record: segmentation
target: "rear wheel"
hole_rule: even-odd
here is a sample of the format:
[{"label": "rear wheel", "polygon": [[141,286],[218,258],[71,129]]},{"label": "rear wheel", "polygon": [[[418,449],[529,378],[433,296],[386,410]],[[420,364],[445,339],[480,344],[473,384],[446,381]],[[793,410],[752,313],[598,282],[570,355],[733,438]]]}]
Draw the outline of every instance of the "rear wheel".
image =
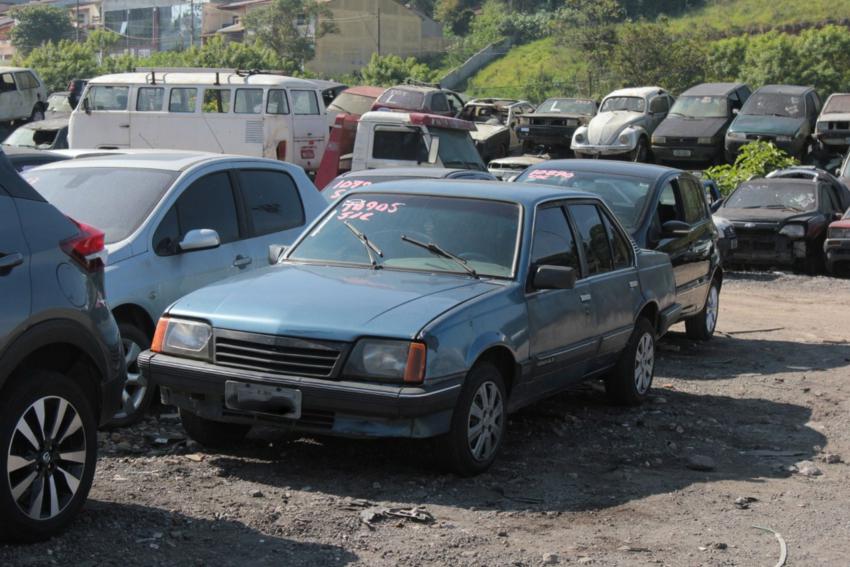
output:
[{"label": "rear wheel", "polygon": [[213,449],[222,449],[231,448],[243,440],[251,429],[251,425],[219,422],[204,418],[181,408],[180,413],[182,425],[190,437],[205,447]]},{"label": "rear wheel", "polygon": [[89,401],[78,384],[62,374],[48,371],[35,371],[26,374],[4,394],[0,406],[0,469],[4,478],[0,482],[0,538],[33,541],[47,538],[66,527],[82,508],[92,484],[96,463],[97,441],[97,419]]},{"label": "rear wheel", "polygon": [[606,393],[613,402],[626,405],[635,405],[643,401],[648,396],[654,375],[655,356],[655,330],[652,324],[648,319],[642,317],[637,320],[632,334],[615,367],[605,378],[605,385]]},{"label": "rear wheel", "polygon": [[719,304],[720,286],[717,280],[713,280],[709,289],[703,309],[696,315],[690,318],[685,321],[686,331],[688,338],[696,340],[710,340],[714,333],[719,313]]},{"label": "rear wheel", "polygon": [[151,340],[147,334],[131,323],[118,323],[125,354],[127,373],[122,396],[122,406],[113,417],[110,424],[119,427],[129,426],[141,420],[150,406],[155,396],[156,388],[149,385],[139,369],[137,359],[140,353],[150,347]]}]

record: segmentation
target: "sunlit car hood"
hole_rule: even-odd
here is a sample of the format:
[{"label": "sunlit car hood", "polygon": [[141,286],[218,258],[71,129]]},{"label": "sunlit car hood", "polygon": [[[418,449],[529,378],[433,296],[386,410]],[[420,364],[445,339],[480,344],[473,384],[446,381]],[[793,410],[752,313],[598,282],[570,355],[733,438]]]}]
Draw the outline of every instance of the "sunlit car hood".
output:
[{"label": "sunlit car hood", "polygon": [[288,263],[281,264],[223,281],[193,292],[177,302],[169,311],[171,316],[185,316],[209,321],[214,327],[265,334],[348,341],[364,336],[412,338],[429,322],[443,313],[479,295],[502,288],[501,284],[465,276]]},{"label": "sunlit car hood", "polygon": [[588,140],[590,144],[599,145],[613,144],[618,136],[622,131],[626,127],[641,121],[646,116],[642,113],[627,111],[616,111],[597,114],[590,122],[588,126]]}]

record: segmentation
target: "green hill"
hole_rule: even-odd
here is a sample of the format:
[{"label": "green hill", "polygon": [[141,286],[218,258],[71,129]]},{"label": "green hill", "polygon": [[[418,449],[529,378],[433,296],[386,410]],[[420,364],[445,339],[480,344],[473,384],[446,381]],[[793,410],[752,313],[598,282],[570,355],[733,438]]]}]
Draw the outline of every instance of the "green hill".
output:
[{"label": "green hill", "polygon": [[[485,67],[469,80],[467,92],[472,96],[493,95],[534,99],[539,100],[555,90],[562,94],[598,94],[617,82],[615,78],[589,83],[587,64],[577,50],[558,44],[554,36],[516,47],[505,56]],[[806,27],[824,22],[850,21],[850,0],[709,0],[704,6],[670,19],[670,29],[676,33],[704,35],[711,38],[720,38],[748,32],[756,33],[767,30]]]}]

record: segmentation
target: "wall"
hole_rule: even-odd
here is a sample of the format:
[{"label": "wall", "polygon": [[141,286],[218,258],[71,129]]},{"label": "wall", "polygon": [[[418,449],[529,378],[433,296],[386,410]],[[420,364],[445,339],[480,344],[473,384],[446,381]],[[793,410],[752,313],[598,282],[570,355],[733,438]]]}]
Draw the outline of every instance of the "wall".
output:
[{"label": "wall", "polygon": [[501,42],[491,44],[472,56],[461,65],[455,68],[440,80],[440,84],[444,87],[449,89],[456,90],[461,89],[468,79],[491,62],[505,54],[510,48],[512,44],[511,39],[507,39]]}]

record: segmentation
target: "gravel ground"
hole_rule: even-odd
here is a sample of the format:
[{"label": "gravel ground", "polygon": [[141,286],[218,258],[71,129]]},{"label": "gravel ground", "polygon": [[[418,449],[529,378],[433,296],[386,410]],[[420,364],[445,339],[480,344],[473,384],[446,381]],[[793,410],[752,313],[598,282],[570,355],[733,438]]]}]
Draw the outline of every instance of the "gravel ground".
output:
[{"label": "gravel ground", "polygon": [[717,338],[706,344],[692,342],[675,329],[661,344],[653,399],[639,409],[607,406],[602,390],[593,384],[540,403],[511,417],[505,449],[491,472],[469,480],[442,473],[428,443],[317,439],[257,430],[240,450],[229,454],[205,452],[185,438],[176,416],[163,414],[130,429],[101,433],[101,457],[89,503],[70,530],[58,538],[37,545],[0,547],[0,565],[429,565],[462,566],[570,564],[613,565],[776,565],[781,551],[776,535],[753,526],[774,529],[787,544],[789,565],[847,565],[850,548],[850,469],[841,456],[850,460],[850,324],[850,281],[762,272],[733,274],[725,283]]}]

